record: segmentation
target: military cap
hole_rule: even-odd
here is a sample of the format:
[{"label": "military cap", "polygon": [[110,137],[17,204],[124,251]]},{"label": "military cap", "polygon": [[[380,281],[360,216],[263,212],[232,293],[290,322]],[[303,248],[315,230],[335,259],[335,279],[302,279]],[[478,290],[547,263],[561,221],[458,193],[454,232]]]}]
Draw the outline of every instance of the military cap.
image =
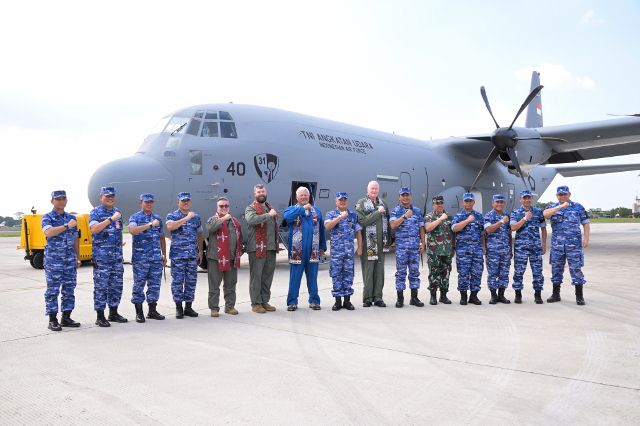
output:
[{"label": "military cap", "polygon": [[411,194],[411,190],[407,187],[401,187],[399,191],[399,193],[400,195],[405,194]]},{"label": "military cap", "polygon": [[565,185],[563,185],[557,187],[557,194],[563,194],[570,193],[569,187]]},{"label": "military cap", "polygon": [[437,195],[432,198],[432,203],[440,202],[444,202],[444,199],[442,195]]},{"label": "military cap", "polygon": [[116,192],[115,187],[109,186],[104,186],[106,187],[102,187],[101,190],[100,194],[103,195],[107,196],[110,195],[116,195]]},{"label": "military cap", "polygon": [[337,191],[335,199],[348,199],[349,197],[347,192],[338,192]]},{"label": "military cap", "polygon": [[179,199],[177,200],[184,201],[191,200],[191,194],[188,192],[179,192],[177,198]]},{"label": "military cap", "polygon": [[532,197],[532,194],[530,190],[524,190],[520,192],[520,197]]},{"label": "military cap", "polygon": [[64,198],[66,198],[66,191],[64,190],[56,190],[51,193],[51,199]]},{"label": "military cap", "polygon": [[494,194],[492,197],[493,201],[504,201],[505,199],[503,195],[501,194]]},{"label": "military cap", "polygon": [[473,193],[467,192],[463,194],[463,201],[471,200],[475,200]]},{"label": "military cap", "polygon": [[140,201],[154,201],[154,195],[150,193],[142,193],[144,194],[140,194]]}]

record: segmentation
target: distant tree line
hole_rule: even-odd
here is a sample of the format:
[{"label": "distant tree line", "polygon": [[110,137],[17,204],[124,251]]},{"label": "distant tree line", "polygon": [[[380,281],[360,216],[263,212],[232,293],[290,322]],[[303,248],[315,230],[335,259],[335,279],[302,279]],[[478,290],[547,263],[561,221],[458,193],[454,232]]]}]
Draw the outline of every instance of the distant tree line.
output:
[{"label": "distant tree line", "polygon": [[21,226],[21,220],[10,216],[5,216],[7,217],[0,216],[0,224],[2,224],[2,226],[11,227],[17,226]]}]

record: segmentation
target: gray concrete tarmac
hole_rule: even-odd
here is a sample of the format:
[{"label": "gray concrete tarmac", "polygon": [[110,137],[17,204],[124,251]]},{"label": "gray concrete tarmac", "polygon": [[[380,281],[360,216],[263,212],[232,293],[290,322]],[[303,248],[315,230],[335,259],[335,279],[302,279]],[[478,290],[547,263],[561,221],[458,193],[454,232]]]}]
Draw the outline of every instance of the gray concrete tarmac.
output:
[{"label": "gray concrete tarmac", "polygon": [[[120,311],[131,321],[104,329],[94,326],[92,267],[79,268],[74,317],[83,327],[50,333],[44,313],[44,271],[32,269],[16,249],[18,238],[0,238],[0,423],[5,424],[278,424],[337,424],[342,425],[429,424],[640,424],[640,296],[639,292],[640,224],[593,224],[591,244],[586,253],[586,306],[577,306],[571,285],[562,286],[562,303],[534,305],[530,271],[525,276],[525,304],[491,305],[483,275],[482,306],[459,306],[455,270],[452,275],[451,305],[395,308],[395,255],[387,256],[384,293],[388,308],[362,308],[362,275],[356,261],[356,311],[332,312],[331,283],[327,266],[322,266],[318,277],[323,310],[314,312],[307,308],[304,278],[299,311],[293,313],[285,311],[289,271],[286,255],[279,255],[272,293],[277,312],[260,315],[251,312],[248,290],[248,261],[244,257],[239,274],[237,316],[209,317],[207,275],[199,273],[195,306],[201,317],[175,320],[169,280],[162,285],[159,309],[168,319],[136,324],[131,303],[132,266],[125,265],[125,288]],[[551,292],[548,252],[545,256],[545,300]],[[126,236],[125,256],[130,256],[130,238]],[[427,274],[426,265],[421,274],[424,286]],[[428,292],[421,291],[422,301],[428,301]]]}]

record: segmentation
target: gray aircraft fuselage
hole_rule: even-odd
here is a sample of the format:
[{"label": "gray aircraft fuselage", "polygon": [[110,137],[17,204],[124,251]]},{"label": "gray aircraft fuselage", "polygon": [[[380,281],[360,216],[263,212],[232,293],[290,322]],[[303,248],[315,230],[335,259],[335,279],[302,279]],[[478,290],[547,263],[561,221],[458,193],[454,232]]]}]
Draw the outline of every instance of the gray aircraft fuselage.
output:
[{"label": "gray aircraft fuselage", "polygon": [[[357,200],[365,195],[368,181],[379,180],[380,194],[392,208],[398,201],[398,189],[405,185],[413,190],[413,204],[421,208],[431,209],[431,197],[440,194],[444,196],[447,211],[452,215],[460,209],[461,197],[473,180],[484,160],[454,147],[448,142],[461,140],[452,138],[433,141],[424,141],[271,108],[231,104],[212,104],[186,108],[166,117],[167,125],[148,136],[134,155],[105,164],[95,172],[89,183],[89,198],[93,205],[98,205],[100,186],[113,185],[117,190],[117,204],[127,220],[129,215],[139,210],[139,193],[152,192],[156,197],[155,212],[163,216],[176,209],[176,194],[185,190],[192,194],[193,208],[205,220],[215,212],[218,196],[229,197],[233,216],[242,217],[245,207],[253,201],[253,186],[262,182],[268,187],[268,200],[280,215],[292,200],[292,194],[300,182],[311,183],[315,205],[324,213],[335,208],[335,192],[344,190],[350,194],[349,207],[353,209]],[[507,212],[518,206],[519,191],[525,188],[520,178],[509,172],[503,164],[496,162],[484,174],[474,189],[477,211],[486,212],[490,210],[492,194],[501,193],[507,200]],[[535,194],[542,194],[556,174],[555,168],[530,167],[528,182]]]}]

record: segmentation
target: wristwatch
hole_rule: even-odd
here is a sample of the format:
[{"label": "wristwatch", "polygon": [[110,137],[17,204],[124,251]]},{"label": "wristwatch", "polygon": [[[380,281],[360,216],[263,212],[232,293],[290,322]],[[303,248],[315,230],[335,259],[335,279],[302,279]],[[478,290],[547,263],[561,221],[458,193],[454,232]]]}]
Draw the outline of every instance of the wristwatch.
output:
[{"label": "wristwatch", "polygon": [[64,225],[66,231],[67,230],[69,229],[69,227],[68,223]]},{"label": "wristwatch", "polygon": [[108,219],[110,223],[113,223],[113,220],[110,216]]}]

